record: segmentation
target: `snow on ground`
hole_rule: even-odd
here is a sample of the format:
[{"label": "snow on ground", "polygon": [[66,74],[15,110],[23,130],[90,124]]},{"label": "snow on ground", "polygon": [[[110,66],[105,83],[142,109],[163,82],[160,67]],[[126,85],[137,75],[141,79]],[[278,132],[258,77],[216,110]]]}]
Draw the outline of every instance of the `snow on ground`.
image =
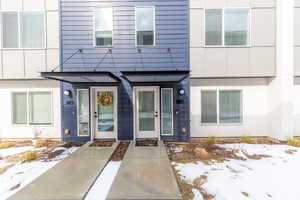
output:
[{"label": "snow on ground", "polygon": [[[107,196],[111,186],[120,167],[121,163],[121,161],[110,161],[103,170],[100,175],[97,179],[95,183],[90,190],[87,195],[85,199],[86,200],[105,200]],[[101,194],[101,196],[98,195]]]},{"label": "snow on ground", "polygon": [[[21,163],[17,163],[11,168],[7,170],[4,174],[0,175],[0,199],[6,199],[24,187],[56,164],[61,160],[68,156],[80,147],[73,147],[66,150],[61,154],[48,162],[40,161],[36,161]],[[17,153],[24,152],[30,150],[41,150],[41,148],[36,148],[29,146],[19,149],[22,147],[14,147],[2,150],[1,151],[1,156],[12,155]],[[10,162],[5,164],[11,164]]]},{"label": "snow on ground", "polygon": [[0,150],[0,157],[9,156],[17,154],[26,152],[27,151],[34,151],[32,150],[36,151],[45,149],[45,147],[41,148],[36,148],[32,146],[24,146],[22,147],[14,147],[3,149]]},{"label": "snow on ground", "polygon": [[[208,165],[201,162],[181,164],[183,163],[172,163],[183,179],[188,183],[192,184],[195,179],[201,176],[207,176],[207,182],[201,187],[209,193],[216,196],[213,200],[286,200],[294,200],[299,198],[300,194],[299,186],[300,176],[299,170],[300,168],[300,148],[283,145],[264,145],[242,144],[225,144],[220,146],[229,149],[237,149],[246,150],[247,154],[251,155],[256,154],[272,156],[258,160],[249,159],[242,152],[236,153],[247,159],[246,161],[238,160],[230,160],[223,162],[214,161]],[[194,187],[193,192],[195,196],[193,200],[202,200],[202,197]],[[292,155],[290,150],[293,150]]]}]

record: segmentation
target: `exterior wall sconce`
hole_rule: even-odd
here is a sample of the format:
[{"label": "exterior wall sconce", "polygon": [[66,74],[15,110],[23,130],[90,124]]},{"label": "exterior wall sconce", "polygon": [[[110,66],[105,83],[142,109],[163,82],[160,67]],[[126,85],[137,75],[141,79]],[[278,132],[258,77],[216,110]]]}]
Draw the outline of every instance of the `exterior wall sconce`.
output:
[{"label": "exterior wall sconce", "polygon": [[185,90],[182,88],[180,88],[179,91],[179,95],[182,96],[185,94]]},{"label": "exterior wall sconce", "polygon": [[65,135],[70,135],[71,131],[70,129],[65,129],[64,132]]},{"label": "exterior wall sconce", "polygon": [[64,93],[65,96],[71,96],[71,91],[69,90],[65,90]]}]

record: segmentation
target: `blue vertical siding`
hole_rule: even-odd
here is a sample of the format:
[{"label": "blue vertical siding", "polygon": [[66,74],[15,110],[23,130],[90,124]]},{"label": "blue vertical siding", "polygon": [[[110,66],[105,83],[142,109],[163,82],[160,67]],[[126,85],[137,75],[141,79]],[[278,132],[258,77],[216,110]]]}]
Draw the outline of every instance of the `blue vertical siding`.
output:
[{"label": "blue vertical siding", "polygon": [[[100,0],[96,1],[86,0],[61,0],[61,61],[65,60],[79,49],[83,49],[83,53],[76,55],[61,67],[60,71],[93,71],[101,59],[101,64],[96,71],[110,71],[115,73],[119,77],[121,81],[118,87],[118,140],[133,140],[133,111],[132,100],[133,92],[132,85],[122,78],[121,71],[132,71],[189,70],[189,61],[188,0]],[[180,141],[189,139],[189,78],[180,83],[168,85],[164,84],[155,84],[162,87],[170,87],[174,88],[174,110],[179,110],[178,115],[174,114],[174,136],[161,138],[167,140],[176,140]],[[135,6],[155,6],[156,29],[155,30],[155,46],[145,48],[135,46]],[[97,48],[93,47],[94,7],[114,7],[113,18],[114,22],[113,31],[113,43],[112,52],[107,54],[108,48]],[[73,85],[62,82],[62,91],[68,89],[73,91],[74,96],[70,99],[62,94],[62,133],[65,141],[78,140],[88,140],[90,137],[77,137],[77,115],[76,88],[89,88],[89,85]],[[184,99],[184,104],[175,104],[178,97],[177,92],[178,87],[183,87],[186,91],[185,97],[179,97]],[[66,129],[71,129],[71,134],[66,136],[63,132]],[[183,127],[188,129],[187,133],[181,133]],[[73,99],[74,103],[73,105],[68,104],[68,101]],[[172,53],[167,52],[168,47]],[[142,53],[138,52],[139,47]]]}]

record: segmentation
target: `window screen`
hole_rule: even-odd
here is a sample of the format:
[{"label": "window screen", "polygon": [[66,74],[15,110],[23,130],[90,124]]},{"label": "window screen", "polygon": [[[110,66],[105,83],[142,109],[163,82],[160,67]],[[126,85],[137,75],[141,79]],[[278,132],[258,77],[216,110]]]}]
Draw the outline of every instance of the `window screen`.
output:
[{"label": "window screen", "polygon": [[13,114],[12,112],[13,118],[13,124],[27,124],[27,93],[25,92],[21,92],[19,93],[13,93],[12,96],[12,108]]},{"label": "window screen", "polygon": [[205,31],[206,36],[205,41],[206,39],[206,45],[222,45],[222,9],[208,9],[210,10],[206,10],[205,17]]},{"label": "window screen", "polygon": [[202,91],[201,94],[201,122],[204,123],[217,123],[217,91]]},{"label": "window screen", "polygon": [[221,123],[241,123],[242,119],[241,102],[241,91],[220,91],[219,94],[219,114],[220,112],[219,121]]},{"label": "window screen", "polygon": [[136,10],[136,35],[137,45],[154,45],[154,8],[152,7],[137,7]]},{"label": "window screen", "polygon": [[31,92],[29,93],[30,119],[30,124],[51,124],[51,93],[49,92]]},{"label": "window screen", "polygon": [[21,14],[21,32],[22,48],[41,48],[45,47],[45,39],[44,18],[43,13],[35,12],[25,12]]},{"label": "window screen", "polygon": [[224,27],[225,35],[225,45],[247,45],[248,43],[248,34],[249,30],[248,23],[248,15],[249,9],[225,9],[224,14],[225,19],[224,23],[225,23]]},{"label": "window screen", "polygon": [[107,8],[97,8],[95,14],[95,34],[96,46],[112,46],[113,18],[113,8],[109,7],[105,7]]},{"label": "window screen", "polygon": [[9,13],[4,12],[3,14],[2,12],[2,28],[3,46],[5,48],[19,48],[19,27],[18,14],[17,12],[13,12]]}]

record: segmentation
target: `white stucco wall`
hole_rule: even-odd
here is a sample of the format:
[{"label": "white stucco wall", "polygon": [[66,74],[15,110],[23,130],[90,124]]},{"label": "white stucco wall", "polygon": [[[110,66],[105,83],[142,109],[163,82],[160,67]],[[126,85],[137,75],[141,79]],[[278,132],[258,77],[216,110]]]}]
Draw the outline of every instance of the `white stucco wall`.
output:
[{"label": "white stucco wall", "polygon": [[[55,81],[43,80],[23,80],[21,81],[0,81],[0,112],[1,110],[0,119],[0,138],[36,138],[34,137],[57,139],[61,137],[60,124],[61,126],[60,107],[60,99],[59,82]],[[34,125],[12,125],[12,108],[11,93],[14,91],[52,91],[52,124],[44,126]]]},{"label": "white stucco wall", "polygon": [[[191,137],[206,137],[210,136],[223,137],[237,137],[245,135],[246,136],[266,136],[271,134],[268,131],[268,92],[267,94],[268,89],[267,80],[257,79],[223,79],[225,80],[218,79],[196,80],[192,80],[191,93]],[[201,90],[211,89],[242,90],[243,112],[243,122],[238,125],[201,125]]]},{"label": "white stucco wall", "polygon": [[300,136],[300,85],[298,80],[299,83],[295,84],[294,89],[294,114],[293,112],[294,116],[294,131],[293,129],[294,136]]}]

